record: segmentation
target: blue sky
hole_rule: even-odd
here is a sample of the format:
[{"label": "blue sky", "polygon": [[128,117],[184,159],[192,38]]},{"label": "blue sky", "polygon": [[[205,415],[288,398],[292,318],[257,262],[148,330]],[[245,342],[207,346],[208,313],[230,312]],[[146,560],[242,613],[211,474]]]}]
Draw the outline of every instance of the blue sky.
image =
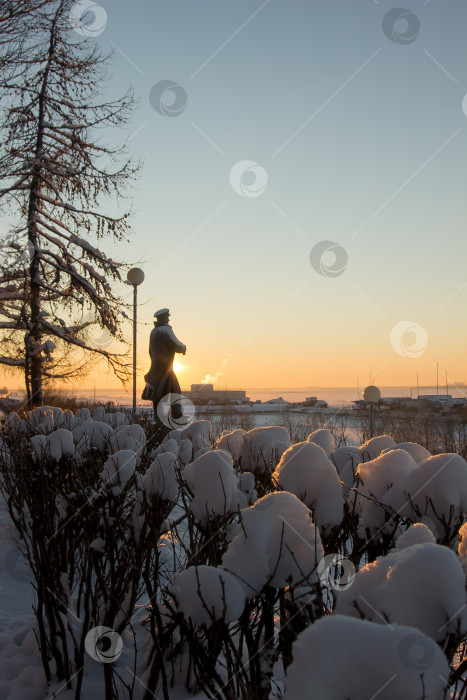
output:
[{"label": "blue sky", "polygon": [[[373,373],[378,384],[414,384],[417,371],[425,383],[432,379],[437,360],[453,381],[465,381],[466,332],[463,313],[466,305],[466,165],[467,117],[461,106],[467,91],[467,4],[434,0],[405,3],[389,39],[382,28],[383,18],[399,5],[385,0],[325,1],[135,1],[101,2],[107,16],[106,27],[93,38],[105,49],[116,48],[106,95],[119,95],[131,84],[139,103],[127,134],[131,151],[145,163],[135,190],[134,239],[117,253],[143,267],[147,278],[142,287],[139,336],[141,374],[145,371],[147,338],[155,308],[171,306],[174,331],[188,347],[182,381],[185,386],[212,373],[222,386],[352,385]],[[339,275],[327,276],[335,258],[328,252],[323,275],[310,265],[310,250],[323,239],[344,248],[348,262]],[[178,84],[179,116],[163,116],[170,107],[170,93],[165,92],[159,112],[149,103],[151,89],[164,80]],[[236,186],[249,195],[257,177],[268,180],[260,196],[241,196],[228,179],[233,165],[245,161],[257,164]],[[391,329],[409,319],[415,325],[396,350],[390,339]],[[419,326],[427,332],[422,353],[417,335]]]}]

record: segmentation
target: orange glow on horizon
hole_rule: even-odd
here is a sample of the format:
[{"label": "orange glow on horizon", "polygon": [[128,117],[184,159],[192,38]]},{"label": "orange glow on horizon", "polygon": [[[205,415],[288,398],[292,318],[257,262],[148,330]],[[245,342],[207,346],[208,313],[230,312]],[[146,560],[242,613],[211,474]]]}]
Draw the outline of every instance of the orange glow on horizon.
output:
[{"label": "orange glow on horizon", "polygon": [[[280,388],[292,390],[310,390],[310,394],[319,392],[319,388],[363,387],[372,383],[382,387],[416,387],[418,377],[420,387],[436,385],[436,367],[438,362],[440,391],[444,392],[447,382],[451,391],[466,384],[464,345],[459,338],[453,337],[447,352],[442,339],[434,338],[421,357],[414,359],[401,356],[392,349],[387,339],[371,338],[369,342],[350,343],[342,347],[338,337],[321,336],[319,341],[309,341],[305,333],[299,349],[282,346],[271,337],[266,341],[254,339],[248,347],[232,353],[225,341],[216,345],[211,338],[199,340],[194,336],[187,352],[188,362],[174,361],[174,371],[178,376],[183,391],[189,390],[192,384],[207,380],[219,389],[265,389]],[[129,353],[127,362],[130,369],[129,383],[124,387],[110,372],[103,360],[87,376],[68,386],[58,381],[56,387],[72,392],[99,390],[132,391],[131,357]],[[146,345],[146,333],[138,342],[137,375],[137,392],[139,396],[144,386],[144,377],[150,366]],[[25,389],[21,372],[4,371],[0,368],[0,386],[10,390]],[[181,329],[180,337],[190,336]]]}]

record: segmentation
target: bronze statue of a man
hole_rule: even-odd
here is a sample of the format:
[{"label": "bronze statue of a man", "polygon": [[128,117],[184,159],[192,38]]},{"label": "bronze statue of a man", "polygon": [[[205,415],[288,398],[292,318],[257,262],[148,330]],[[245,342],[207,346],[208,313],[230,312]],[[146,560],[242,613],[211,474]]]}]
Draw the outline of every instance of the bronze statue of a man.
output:
[{"label": "bronze statue of a man", "polygon": [[145,376],[146,385],[141,399],[153,401],[155,420],[157,417],[157,406],[160,400],[168,394],[181,393],[180,385],[173,369],[174,353],[186,354],[186,346],[177,339],[169,323],[169,317],[170,313],[168,308],[159,309],[154,315],[156,320],[150,335],[149,353],[151,360],[151,366],[149,371]]}]

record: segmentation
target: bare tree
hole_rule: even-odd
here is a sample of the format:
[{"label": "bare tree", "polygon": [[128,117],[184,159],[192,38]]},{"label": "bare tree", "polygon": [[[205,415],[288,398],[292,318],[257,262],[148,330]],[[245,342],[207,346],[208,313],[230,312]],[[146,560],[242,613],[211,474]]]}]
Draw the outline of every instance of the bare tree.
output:
[{"label": "bare tree", "polygon": [[[10,218],[11,226],[2,240],[0,262],[0,331],[3,348],[0,363],[24,371],[29,406],[41,405],[44,378],[69,377],[86,367],[86,357],[104,357],[118,377],[124,380],[129,376],[125,355],[91,344],[87,338],[90,324],[97,323],[122,343],[122,300],[115,291],[115,284],[121,280],[123,265],[106,256],[97,246],[104,236],[119,242],[129,234],[128,207],[123,212],[121,202],[125,188],[138,172],[139,165],[126,156],[124,143],[111,147],[103,142],[99,133],[109,127],[121,127],[128,123],[134,101],[131,91],[115,101],[103,100],[101,90],[110,56],[100,53],[94,41],[74,31],[70,13],[74,4],[71,0],[6,0],[0,12],[0,207]],[[102,212],[103,201],[118,213],[112,215]]]}]

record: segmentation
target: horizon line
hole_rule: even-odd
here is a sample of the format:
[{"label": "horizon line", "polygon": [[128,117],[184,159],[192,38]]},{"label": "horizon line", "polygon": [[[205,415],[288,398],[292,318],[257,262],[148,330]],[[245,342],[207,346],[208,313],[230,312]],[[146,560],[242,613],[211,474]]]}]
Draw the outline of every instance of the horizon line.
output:
[{"label": "horizon line", "polygon": [[[272,391],[293,392],[316,391],[335,389],[364,390],[368,385],[362,385],[358,387],[355,385],[336,385],[332,386],[328,385],[296,386],[285,386],[243,387],[214,384],[213,387],[218,390],[243,391]],[[116,392],[131,393],[133,387],[99,387],[97,386],[73,388],[64,386],[55,388],[58,391],[68,391],[71,393],[82,391]],[[384,384],[377,387],[383,389],[404,388],[413,389],[418,387],[412,384]],[[466,382],[456,382],[450,381],[449,388],[463,387],[467,386]],[[436,387],[436,383],[428,383],[426,384],[420,384],[418,388]],[[8,391],[25,391],[24,387],[20,386],[18,387],[13,387]],[[190,391],[191,389],[186,388],[181,391]],[[440,386],[440,388],[445,388],[445,386]]]}]

